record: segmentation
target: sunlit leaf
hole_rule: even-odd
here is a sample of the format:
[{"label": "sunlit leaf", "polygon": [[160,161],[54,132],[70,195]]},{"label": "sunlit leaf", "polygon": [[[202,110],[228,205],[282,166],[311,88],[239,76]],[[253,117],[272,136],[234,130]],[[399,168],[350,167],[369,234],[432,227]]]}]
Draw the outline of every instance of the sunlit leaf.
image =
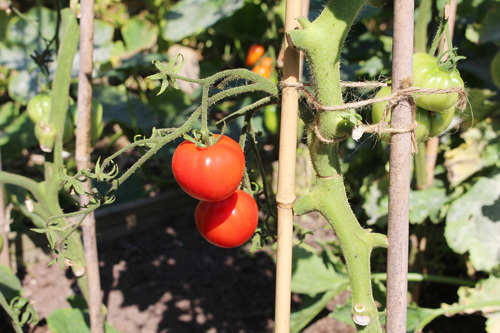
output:
[{"label": "sunlit leaf", "polygon": [[445,235],[448,245],[456,252],[460,254],[469,253],[471,263],[477,270],[490,271],[500,264],[500,215],[500,173],[494,177],[488,178],[482,177],[463,195],[453,202],[448,212],[446,220]]}]

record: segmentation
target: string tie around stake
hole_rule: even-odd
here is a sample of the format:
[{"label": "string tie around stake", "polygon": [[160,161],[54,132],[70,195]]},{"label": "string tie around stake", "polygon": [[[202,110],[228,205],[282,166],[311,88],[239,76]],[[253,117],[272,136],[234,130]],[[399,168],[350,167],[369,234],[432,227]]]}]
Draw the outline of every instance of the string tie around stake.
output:
[{"label": "string tie around stake", "polygon": [[[310,84],[304,83],[292,83],[280,82],[281,88],[288,87],[292,87],[302,91],[309,106],[315,110],[327,112],[344,111],[348,109],[358,109],[375,103],[384,102],[388,102],[381,121],[376,124],[364,124],[356,125],[353,130],[352,137],[357,140],[365,133],[376,133],[380,135],[384,133],[401,133],[412,132],[412,152],[417,152],[417,146],[415,132],[418,124],[415,118],[416,107],[412,99],[417,95],[436,94],[441,94],[458,93],[458,100],[456,107],[462,110],[466,109],[467,98],[467,94],[463,88],[459,87],[455,87],[444,89],[427,88],[413,87],[411,78],[402,80],[401,89],[387,96],[354,102],[333,106],[325,106],[320,104],[309,91],[304,88]],[[404,100],[409,101],[411,107],[412,121],[409,126],[401,128],[396,128],[390,127],[390,123],[385,121],[387,115],[394,106]],[[340,85],[344,87],[365,88],[372,88],[389,86],[390,84],[386,82],[357,82],[343,81]],[[333,139],[325,138],[320,132],[317,120],[314,125],[314,131],[319,140],[328,144],[339,142],[347,138],[349,136]]]}]

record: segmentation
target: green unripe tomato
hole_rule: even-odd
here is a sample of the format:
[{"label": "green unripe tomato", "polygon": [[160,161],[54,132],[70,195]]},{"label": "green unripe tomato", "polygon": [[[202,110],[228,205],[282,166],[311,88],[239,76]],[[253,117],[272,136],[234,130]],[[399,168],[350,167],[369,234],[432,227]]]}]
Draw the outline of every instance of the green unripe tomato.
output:
[{"label": "green unripe tomato", "polygon": [[27,112],[29,117],[31,121],[35,124],[40,121],[44,121],[46,122],[49,120],[51,108],[51,98],[49,94],[42,93],[37,95],[30,99],[27,106]]},{"label": "green unripe tomato", "polygon": [[267,106],[264,110],[264,123],[265,127],[269,133],[273,135],[277,135],[280,127],[280,113],[276,105],[269,105],[271,106]]},{"label": "green unripe tomato", "polygon": [[[103,117],[103,109],[102,105],[98,100],[93,98],[91,104],[91,142],[94,143],[101,137],[104,128]],[[78,124],[77,105],[75,104],[70,106],[70,110],[74,124]]]},{"label": "green unripe tomato", "polygon": [[52,152],[53,147],[55,142],[56,132],[55,128],[49,123],[42,121],[40,121],[35,124],[35,137],[38,139],[41,150],[48,153]]},{"label": "green unripe tomato", "polygon": [[493,81],[499,89],[500,87],[500,51],[498,51],[492,60],[491,64],[490,65],[491,74]]},{"label": "green unripe tomato", "polygon": [[[457,69],[447,69],[442,66],[435,57],[425,53],[416,53],[413,57],[413,86],[422,88],[443,89],[458,87],[464,88],[464,83]],[[459,98],[458,93],[452,93],[448,94],[417,94],[415,100],[417,106],[430,111],[439,112],[449,109],[457,104]]]},{"label": "green unripe tomato", "polygon": [[455,108],[453,107],[449,109],[441,112],[432,113],[434,112],[430,112],[430,120],[429,137],[433,137],[438,135],[448,128],[452,121],[455,113]]},{"label": "green unripe tomato", "polygon": [[[415,118],[418,123],[418,125],[415,131],[416,137],[418,141],[422,141],[427,139],[429,133],[430,121],[427,111],[417,107],[416,111]],[[372,107],[372,123],[375,124],[381,121],[384,113],[385,108],[389,102],[380,102],[378,103],[374,103]],[[391,92],[391,87],[382,87],[376,95],[375,98],[379,98],[389,96]],[[391,139],[389,133],[385,133],[382,135],[382,139],[387,142]],[[385,118],[385,122],[390,122],[391,116],[390,111]]]}]

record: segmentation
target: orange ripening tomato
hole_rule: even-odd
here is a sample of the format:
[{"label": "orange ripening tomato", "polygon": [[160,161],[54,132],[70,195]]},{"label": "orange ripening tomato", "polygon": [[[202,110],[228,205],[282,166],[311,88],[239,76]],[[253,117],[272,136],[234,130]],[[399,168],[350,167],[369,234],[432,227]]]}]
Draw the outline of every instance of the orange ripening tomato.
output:
[{"label": "orange ripening tomato", "polygon": [[256,65],[252,70],[253,72],[258,74],[266,78],[269,78],[271,74],[272,70],[270,66]]},{"label": "orange ripening tomato", "polygon": [[259,63],[260,65],[272,68],[273,62],[271,57],[267,56],[265,57],[263,57]]},{"label": "orange ripening tomato", "polygon": [[246,66],[251,66],[255,64],[263,55],[265,52],[265,50],[263,46],[258,44],[253,44],[250,48],[247,54],[246,61]]}]

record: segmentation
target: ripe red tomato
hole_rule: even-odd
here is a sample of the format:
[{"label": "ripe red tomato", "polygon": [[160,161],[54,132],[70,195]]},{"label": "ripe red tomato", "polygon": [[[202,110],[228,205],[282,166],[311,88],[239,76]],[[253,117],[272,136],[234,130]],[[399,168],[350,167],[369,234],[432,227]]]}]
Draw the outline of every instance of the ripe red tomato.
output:
[{"label": "ripe red tomato", "polygon": [[251,66],[253,65],[262,57],[265,52],[265,50],[263,46],[258,44],[253,44],[250,48],[247,54],[246,59],[246,67]]},{"label": "ripe red tomato", "polygon": [[[180,186],[186,193],[195,198],[204,201],[219,201],[224,199],[231,195],[238,187],[240,183],[244,172],[245,164],[245,159],[243,151],[237,142],[226,136],[222,136],[219,142],[211,146],[203,148],[198,147],[193,143],[189,141],[182,142],[175,150],[172,160],[172,168],[174,177]],[[215,139],[220,135],[214,135]]]},{"label": "ripe red tomato", "polygon": [[268,78],[271,76],[272,68],[268,66],[260,65],[256,65],[252,70],[253,72],[258,74],[266,78]]},{"label": "ripe red tomato", "polygon": [[195,219],[197,227],[202,236],[209,242],[217,246],[225,248],[230,248],[239,246],[243,244],[253,236],[258,224],[258,207],[253,197],[242,190],[238,190],[229,197],[221,201],[215,202],[211,202],[201,201],[198,205],[195,212]]}]

